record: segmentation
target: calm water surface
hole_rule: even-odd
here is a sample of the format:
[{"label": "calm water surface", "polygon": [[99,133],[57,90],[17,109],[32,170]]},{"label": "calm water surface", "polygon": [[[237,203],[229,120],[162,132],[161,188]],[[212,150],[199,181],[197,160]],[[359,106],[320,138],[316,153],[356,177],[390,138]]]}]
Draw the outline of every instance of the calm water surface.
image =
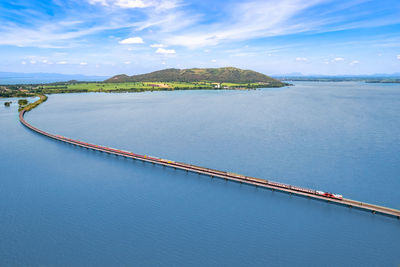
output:
[{"label": "calm water surface", "polygon": [[[17,106],[6,108],[0,99],[0,266],[302,266],[400,266],[400,222],[394,219],[320,202],[133,161],[78,148],[45,138],[23,127],[18,121]],[[145,154],[342,194],[346,197],[400,209],[400,86],[386,84],[298,82],[294,87],[279,89],[263,89],[252,91],[189,91],[117,94],[79,94],[51,95],[47,102],[26,115],[27,121],[44,130],[77,139]]]}]

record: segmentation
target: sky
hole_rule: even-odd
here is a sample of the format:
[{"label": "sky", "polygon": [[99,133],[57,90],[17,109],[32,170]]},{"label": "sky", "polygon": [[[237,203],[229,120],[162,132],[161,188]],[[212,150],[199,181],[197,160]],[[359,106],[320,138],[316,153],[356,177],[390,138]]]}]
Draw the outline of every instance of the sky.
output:
[{"label": "sky", "polygon": [[109,76],[123,73],[131,75],[168,68],[219,67],[230,66],[258,71],[270,75],[278,75],[294,73],[332,75],[352,75],[400,72],[400,0],[213,0],[0,0],[0,72],[39,72]]}]

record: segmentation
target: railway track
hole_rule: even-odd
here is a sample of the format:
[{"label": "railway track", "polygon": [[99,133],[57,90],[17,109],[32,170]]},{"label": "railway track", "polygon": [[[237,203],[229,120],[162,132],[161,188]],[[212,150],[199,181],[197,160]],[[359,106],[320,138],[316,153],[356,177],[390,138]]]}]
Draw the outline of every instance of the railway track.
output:
[{"label": "railway track", "polygon": [[300,196],[329,202],[348,207],[352,207],[377,214],[384,215],[400,219],[400,210],[390,208],[344,198],[340,195],[337,195],[300,187],[284,184],[278,182],[266,180],[228,172],[226,172],[174,161],[146,155],[142,155],[127,151],[88,143],[58,135],[50,134],[31,125],[24,120],[24,114],[28,111],[22,110],[19,115],[20,122],[25,126],[33,131],[50,138],[66,143],[85,148],[133,159],[181,170],[223,179],[227,180],[255,186],[283,192]]}]

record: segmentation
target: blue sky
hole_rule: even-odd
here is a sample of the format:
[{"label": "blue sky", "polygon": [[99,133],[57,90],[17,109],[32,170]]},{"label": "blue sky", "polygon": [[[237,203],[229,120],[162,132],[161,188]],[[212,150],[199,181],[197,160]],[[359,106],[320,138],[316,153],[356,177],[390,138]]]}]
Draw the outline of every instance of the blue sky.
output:
[{"label": "blue sky", "polygon": [[400,0],[394,0],[236,0],[215,1],[205,0],[47,0],[0,0],[0,71],[21,72],[47,72],[94,75],[135,74],[166,68],[211,67],[232,66],[259,71],[268,74],[283,74],[297,72],[305,74],[367,74],[400,72]]}]

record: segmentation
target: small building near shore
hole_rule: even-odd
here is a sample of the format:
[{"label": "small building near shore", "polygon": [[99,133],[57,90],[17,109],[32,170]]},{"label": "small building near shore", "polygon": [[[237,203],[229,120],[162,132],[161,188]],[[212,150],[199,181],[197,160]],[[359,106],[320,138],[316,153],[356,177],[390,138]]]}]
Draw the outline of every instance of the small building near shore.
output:
[{"label": "small building near shore", "polygon": [[219,88],[217,89],[221,88],[221,83],[212,83],[213,86],[214,84],[214,88]]}]

